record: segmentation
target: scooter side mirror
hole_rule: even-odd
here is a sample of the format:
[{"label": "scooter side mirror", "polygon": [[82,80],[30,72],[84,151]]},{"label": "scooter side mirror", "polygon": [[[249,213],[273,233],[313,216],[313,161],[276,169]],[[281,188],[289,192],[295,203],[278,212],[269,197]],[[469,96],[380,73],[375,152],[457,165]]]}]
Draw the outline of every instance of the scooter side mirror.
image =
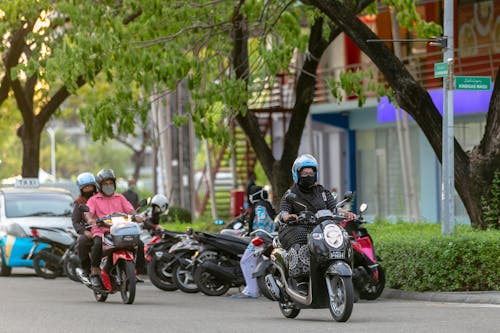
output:
[{"label": "scooter side mirror", "polygon": [[359,208],[359,212],[362,213],[366,211],[367,207],[368,207],[366,203],[362,203]]},{"label": "scooter side mirror", "polygon": [[292,203],[296,202],[297,199],[297,195],[294,193],[290,192],[286,194],[285,199],[288,203]]},{"label": "scooter side mirror", "polygon": [[149,201],[150,201],[150,198],[145,198],[147,199],[143,199],[139,201],[138,206],[139,207],[143,207],[147,206]]},{"label": "scooter side mirror", "polygon": [[346,191],[344,194],[344,200],[347,202],[352,200],[353,198],[353,192],[351,191]]}]

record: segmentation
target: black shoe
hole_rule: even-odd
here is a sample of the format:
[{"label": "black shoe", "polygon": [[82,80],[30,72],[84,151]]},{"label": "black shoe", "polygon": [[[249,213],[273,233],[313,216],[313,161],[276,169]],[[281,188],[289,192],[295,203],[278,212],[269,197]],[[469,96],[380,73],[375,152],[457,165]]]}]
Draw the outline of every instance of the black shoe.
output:
[{"label": "black shoe", "polygon": [[92,287],[99,289],[102,287],[101,281],[99,275],[98,275],[95,274],[90,276],[90,280]]}]

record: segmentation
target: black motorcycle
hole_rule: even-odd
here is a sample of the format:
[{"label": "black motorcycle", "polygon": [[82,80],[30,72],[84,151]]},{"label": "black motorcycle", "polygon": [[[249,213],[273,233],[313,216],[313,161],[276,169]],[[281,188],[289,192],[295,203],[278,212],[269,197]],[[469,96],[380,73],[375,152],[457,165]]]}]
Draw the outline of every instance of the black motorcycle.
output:
[{"label": "black motorcycle", "polygon": [[158,288],[165,291],[174,291],[178,289],[178,287],[174,280],[173,273],[174,265],[177,260],[176,256],[168,251],[172,246],[182,240],[183,233],[164,230],[160,232],[159,237],[153,237],[150,243],[145,243],[145,256],[147,264],[147,268],[148,276],[152,284]]},{"label": "black motorcycle", "polygon": [[195,293],[199,291],[199,288],[194,280],[194,271],[196,267],[195,262],[196,262],[195,257],[201,247],[197,240],[193,238],[194,231],[189,227],[185,235],[181,236],[181,240],[170,248],[169,253],[174,255],[176,259],[173,265],[172,272],[173,270],[173,279],[179,289],[187,293]]},{"label": "black motorcycle", "polygon": [[239,287],[244,285],[245,281],[240,266],[240,259],[250,241],[249,238],[223,234],[218,234],[201,232],[194,235],[194,238],[202,245],[199,254],[195,257],[196,263],[196,267],[194,271],[194,280],[198,286],[201,292],[209,296],[219,296],[224,294],[232,287]]},{"label": "black motorcycle", "polygon": [[49,245],[42,249],[33,256],[33,268],[38,276],[48,279],[53,279],[63,274],[64,270],[63,264],[65,256],[69,250],[76,242],[76,238],[75,233],[61,228],[30,227],[33,238],[33,242],[36,244],[41,244],[43,243]]},{"label": "black motorcycle", "polygon": [[[345,230],[337,223],[345,218],[334,215],[330,210],[321,210],[313,214],[307,210],[307,206],[298,202],[295,194],[291,193],[286,196],[287,201],[301,205],[305,208],[296,221],[289,221],[280,228],[280,241],[275,242],[275,248],[270,256],[274,269],[272,273],[266,276],[266,281],[275,300],[279,301],[279,306],[283,315],[288,318],[294,318],[299,314],[301,309],[308,308],[328,308],[335,321],[344,322],[349,319],[353,309],[354,297],[351,268],[353,252],[349,237]],[[298,261],[297,257],[291,257],[285,248],[281,246],[281,240],[285,241],[287,228],[293,237],[297,237],[296,230],[292,232],[290,228],[301,228],[304,227],[304,234],[307,241],[307,247],[309,263],[307,290],[302,289],[297,281],[290,276],[289,267],[295,267],[293,260]],[[348,191],[344,200],[339,203],[337,207],[352,199],[352,193]]]}]

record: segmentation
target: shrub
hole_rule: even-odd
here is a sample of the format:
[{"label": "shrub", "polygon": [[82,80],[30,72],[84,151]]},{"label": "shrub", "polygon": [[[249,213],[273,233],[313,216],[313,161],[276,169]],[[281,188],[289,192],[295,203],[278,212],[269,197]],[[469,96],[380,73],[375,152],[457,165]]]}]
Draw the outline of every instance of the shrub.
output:
[{"label": "shrub", "polygon": [[192,217],[191,213],[188,209],[178,206],[170,206],[167,214],[162,216],[161,221],[161,223],[167,223],[171,222],[182,223],[191,223],[192,221]]},{"label": "shrub", "polygon": [[441,235],[440,224],[420,224],[400,223],[392,225],[388,223],[379,223],[367,226],[374,240],[376,252],[382,259],[381,263],[386,271],[387,286],[404,290],[421,291],[465,291],[500,290],[500,267],[497,262],[500,255],[500,232],[496,230],[484,231],[473,231],[470,227],[462,226],[458,227],[453,235]]}]

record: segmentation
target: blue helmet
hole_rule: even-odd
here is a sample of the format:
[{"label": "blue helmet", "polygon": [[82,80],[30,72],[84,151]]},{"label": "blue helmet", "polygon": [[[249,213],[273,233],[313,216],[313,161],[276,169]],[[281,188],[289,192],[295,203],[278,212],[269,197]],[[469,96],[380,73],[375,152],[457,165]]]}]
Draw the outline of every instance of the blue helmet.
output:
[{"label": "blue helmet", "polygon": [[308,167],[313,168],[315,172],[315,181],[317,181],[318,175],[318,165],[317,161],[312,155],[308,154],[303,154],[298,157],[294,162],[292,168],[292,177],[294,182],[298,184],[300,170],[301,171],[303,168]]},{"label": "blue helmet", "polygon": [[95,178],[93,174],[89,172],[86,172],[79,174],[77,177],[76,183],[78,187],[80,190],[84,187],[88,185],[94,185],[97,189],[97,186]]}]

